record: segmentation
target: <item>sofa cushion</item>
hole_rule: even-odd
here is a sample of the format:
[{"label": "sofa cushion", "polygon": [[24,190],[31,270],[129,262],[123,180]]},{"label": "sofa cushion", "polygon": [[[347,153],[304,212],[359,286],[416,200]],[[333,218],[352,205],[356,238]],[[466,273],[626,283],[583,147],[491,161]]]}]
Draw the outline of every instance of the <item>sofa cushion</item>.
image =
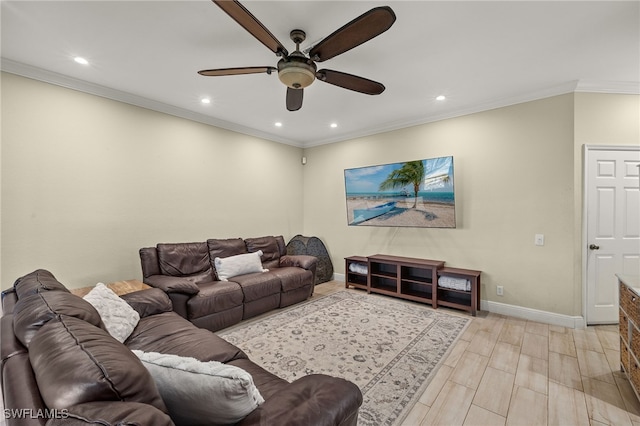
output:
[{"label": "sofa cushion", "polygon": [[247,253],[247,249],[244,240],[240,238],[232,238],[228,239],[208,239],[207,244],[211,260],[217,257],[227,257],[239,254]]},{"label": "sofa cushion", "polygon": [[264,236],[266,237],[250,238],[245,239],[245,243],[249,252],[255,252],[262,251],[261,259],[264,267],[268,269],[271,269],[279,267],[279,260],[281,256],[280,249],[277,238],[273,236]]},{"label": "sofa cushion", "polygon": [[52,273],[46,270],[40,269],[32,272],[18,279],[13,284],[19,299],[40,292],[54,290],[68,292],[70,291],[62,284],[56,280]]},{"label": "sofa cushion", "polygon": [[188,426],[218,424],[234,424],[241,420],[265,401],[255,386],[251,375],[240,368],[215,361],[202,362],[193,358],[153,352],[145,352],[134,350],[135,355],[139,357],[154,379],[172,419],[179,426]]},{"label": "sofa cushion", "polygon": [[179,277],[195,275],[199,275],[210,271],[211,267],[208,255],[207,244],[198,242],[196,243],[165,243],[157,244],[157,252],[160,271],[164,275],[175,276]]},{"label": "sofa cushion", "polygon": [[150,404],[166,413],[166,408],[149,373],[135,355],[125,346],[116,340],[105,331],[77,318],[60,315],[42,327],[32,340],[29,349],[29,357],[43,400],[49,408],[62,409],[86,402],[99,401],[131,401]]},{"label": "sofa cushion", "polygon": [[208,361],[213,360],[225,363],[234,359],[247,358],[246,354],[240,349],[208,330],[197,327],[174,312],[166,312],[141,319],[137,327],[126,342],[127,348],[150,352],[155,352],[194,357],[201,361]]},{"label": "sofa cushion", "polygon": [[201,284],[199,293],[191,298],[187,301],[187,308],[188,319],[193,319],[228,310],[243,304],[244,296],[239,284],[229,281],[215,281]]},{"label": "sofa cushion", "polygon": [[238,283],[240,286],[244,295],[244,303],[255,301],[281,292],[281,283],[280,278],[272,271],[267,272],[242,275],[233,278],[233,281]]},{"label": "sofa cushion", "polygon": [[232,238],[230,239],[208,239],[207,243],[211,265],[214,271],[215,279],[219,281],[215,268],[214,259],[217,257],[223,258],[240,254],[248,253],[244,240],[240,238]]},{"label": "sofa cushion", "polygon": [[256,252],[236,255],[223,258],[217,257],[214,259],[214,263],[217,274],[220,281],[227,281],[231,278],[241,275],[269,271],[262,267],[261,259],[262,253],[261,249]]},{"label": "sofa cushion", "polygon": [[140,318],[139,313],[117,295],[103,283],[98,283],[91,291],[82,298],[94,306],[100,315],[107,331],[120,342],[124,342],[131,333],[137,324]]},{"label": "sofa cushion", "polygon": [[305,286],[313,283],[313,272],[297,267],[282,267],[273,269],[272,273],[279,278],[281,283],[281,290],[283,293],[298,289]]},{"label": "sofa cushion", "polygon": [[[309,374],[294,381],[287,387],[286,391],[277,393],[268,398],[267,402],[251,413],[246,419],[239,423],[239,426],[250,425],[285,425],[290,426],[319,424],[326,425],[352,425],[365,422],[357,422],[358,409],[363,401],[363,396],[357,385],[344,379],[320,374]],[[378,424],[382,421],[375,422],[375,418],[367,417],[370,424]]]},{"label": "sofa cushion", "polygon": [[59,314],[78,318],[100,328],[105,328],[100,315],[92,305],[80,297],[64,291],[46,291],[33,294],[20,299],[17,303],[14,309],[14,333],[24,346],[28,347],[33,337],[46,323],[55,318]]},{"label": "sofa cushion", "polygon": [[273,374],[249,359],[237,359],[228,362],[228,365],[233,365],[241,368],[251,374],[254,383],[263,397],[267,400],[273,395],[285,389],[289,383],[288,381]]}]

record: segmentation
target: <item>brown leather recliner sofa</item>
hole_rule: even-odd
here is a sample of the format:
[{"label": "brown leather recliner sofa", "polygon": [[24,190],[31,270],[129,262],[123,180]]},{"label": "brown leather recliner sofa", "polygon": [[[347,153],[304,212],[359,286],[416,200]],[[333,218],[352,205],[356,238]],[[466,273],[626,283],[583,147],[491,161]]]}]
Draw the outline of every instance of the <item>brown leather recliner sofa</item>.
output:
[{"label": "brown leather recliner sofa", "polygon": [[[196,325],[212,331],[216,331],[271,310],[288,306],[305,300],[313,294],[317,257],[302,255],[287,255],[283,236],[267,236],[257,238],[210,239],[205,242],[160,244],[140,249],[140,253],[144,283],[163,290],[168,294],[176,312]],[[266,272],[256,272],[232,277],[225,281],[221,280],[215,264],[215,258],[224,258],[262,251],[261,263]]]},{"label": "brown leather recliner sofa", "polygon": [[[209,361],[213,360],[238,367],[250,373],[256,386],[265,401],[236,425],[356,425],[362,394],[356,385],[343,379],[322,375],[309,375],[290,383],[268,372],[248,359],[243,351],[207,330],[197,327],[174,312],[167,294],[158,289],[144,290],[122,296],[140,315],[140,320],[129,337],[122,344],[108,333],[99,314],[87,301],[70,293],[49,271],[37,270],[17,280],[12,288],[2,293],[3,314],[2,319],[0,375],[4,400],[4,415],[8,425],[146,425],[161,426],[174,424],[153,378],[132,350],[166,353]],[[216,418],[206,418],[202,424],[216,424]]]}]

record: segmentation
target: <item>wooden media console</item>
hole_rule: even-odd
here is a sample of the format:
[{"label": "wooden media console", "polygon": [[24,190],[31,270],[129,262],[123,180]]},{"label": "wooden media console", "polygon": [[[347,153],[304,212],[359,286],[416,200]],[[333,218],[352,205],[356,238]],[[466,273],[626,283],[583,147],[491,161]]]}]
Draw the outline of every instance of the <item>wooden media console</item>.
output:
[{"label": "wooden media console", "polygon": [[[368,293],[376,293],[429,304],[434,308],[444,306],[469,311],[474,317],[480,308],[480,297],[481,271],[445,267],[445,261],[378,254],[369,257],[357,256],[345,257],[345,287],[353,287],[367,290]],[[459,289],[444,287],[437,284],[440,277],[462,278],[470,283],[470,288]]]}]

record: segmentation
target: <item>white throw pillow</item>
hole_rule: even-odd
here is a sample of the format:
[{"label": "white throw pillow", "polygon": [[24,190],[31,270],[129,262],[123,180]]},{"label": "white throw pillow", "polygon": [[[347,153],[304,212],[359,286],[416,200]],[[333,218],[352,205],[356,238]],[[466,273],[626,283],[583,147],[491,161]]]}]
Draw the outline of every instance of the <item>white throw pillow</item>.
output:
[{"label": "white throw pillow", "polygon": [[120,342],[124,342],[132,332],[140,320],[139,314],[125,301],[114,293],[114,292],[102,283],[98,283],[88,294],[82,297],[88,302],[98,311],[109,333]]},{"label": "white throw pillow", "polygon": [[133,350],[134,354],[139,357],[154,379],[172,419],[177,426],[218,425],[238,423],[265,401],[254,384],[252,376],[241,368],[214,361],[202,362],[194,358],[162,353]]},{"label": "white throw pillow", "polygon": [[258,250],[257,252],[237,255],[224,258],[215,257],[214,263],[218,277],[221,281],[226,281],[230,278],[240,275],[259,272],[265,272],[269,269],[264,269],[261,262],[262,250]]}]

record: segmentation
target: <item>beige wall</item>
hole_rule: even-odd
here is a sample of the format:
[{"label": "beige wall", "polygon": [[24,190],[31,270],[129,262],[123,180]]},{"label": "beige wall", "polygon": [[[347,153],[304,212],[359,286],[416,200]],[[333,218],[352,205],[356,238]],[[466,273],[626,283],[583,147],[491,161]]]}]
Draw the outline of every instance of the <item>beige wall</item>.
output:
[{"label": "beige wall", "polygon": [[[446,260],[449,265],[483,270],[483,299],[567,315],[581,315],[582,145],[626,145],[640,143],[639,96],[576,93],[541,100],[391,132],[302,150],[8,74],[2,74],[1,217],[2,233],[0,265],[2,288],[10,286],[15,278],[36,268],[48,268],[70,288],[141,276],[137,248],[161,242],[201,241],[207,238],[283,234],[287,240],[298,233],[319,236],[328,247],[337,273],[344,273],[344,256],[384,253]],[[454,155],[458,228],[450,229],[347,227],[343,169],[448,155]],[[546,235],[543,248],[533,245],[536,232]],[[495,285],[504,285],[505,296],[495,296]],[[307,157],[307,166],[299,164],[302,153]]]},{"label": "beige wall", "polygon": [[[574,175],[573,133],[574,95],[564,95],[387,133],[305,150],[308,162],[305,168],[304,228],[306,233],[314,233],[328,244],[337,273],[344,273],[343,257],[351,255],[392,254],[445,260],[450,266],[483,270],[483,299],[568,315],[579,315],[573,302],[580,294],[574,282],[573,257],[574,219],[573,205]],[[442,156],[454,156],[457,218],[457,229],[438,229],[347,227],[343,170],[348,168]],[[533,245],[536,233],[545,234],[545,245],[541,247]],[[504,285],[504,297],[496,296],[496,285]]]},{"label": "beige wall", "polygon": [[634,95],[593,93],[576,93],[575,120],[575,136],[576,146],[579,150],[584,144],[593,145],[640,145],[640,96]]},{"label": "beige wall", "polygon": [[[305,171],[304,226],[306,234],[315,233],[328,244],[337,273],[344,273],[344,256],[383,253],[445,260],[451,266],[483,270],[482,299],[570,316],[582,316],[582,145],[638,145],[640,141],[640,96],[576,93],[541,100],[344,142],[304,150],[308,160]],[[454,155],[458,229],[432,229],[347,227],[343,170],[348,168],[434,157]],[[545,235],[545,246],[534,246],[534,236],[537,232]],[[496,296],[496,285],[504,286],[504,297]]]},{"label": "beige wall", "polygon": [[161,242],[203,241],[215,237],[245,237],[280,234],[287,240],[302,231],[302,149],[240,134],[9,74],[2,73],[2,146],[1,275],[2,289],[10,286],[16,278],[37,268],[49,269],[70,288],[123,279],[142,277],[137,249]]}]

